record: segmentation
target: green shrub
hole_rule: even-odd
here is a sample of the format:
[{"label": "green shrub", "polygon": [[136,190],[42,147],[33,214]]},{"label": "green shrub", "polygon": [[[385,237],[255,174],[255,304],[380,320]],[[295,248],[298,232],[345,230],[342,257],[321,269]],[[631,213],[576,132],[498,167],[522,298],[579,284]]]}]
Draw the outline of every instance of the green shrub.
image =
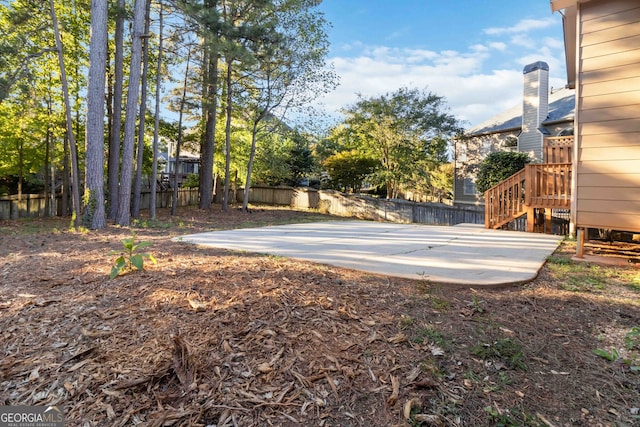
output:
[{"label": "green shrub", "polygon": [[188,176],[182,181],[181,186],[184,188],[195,188],[199,186],[199,175],[195,174],[191,173],[193,174],[186,175]]},{"label": "green shrub", "polygon": [[527,153],[515,152],[508,152],[501,151],[490,153],[483,161],[480,165],[476,183],[479,192],[483,193],[495,185],[524,168],[525,164],[530,163],[531,159]]}]

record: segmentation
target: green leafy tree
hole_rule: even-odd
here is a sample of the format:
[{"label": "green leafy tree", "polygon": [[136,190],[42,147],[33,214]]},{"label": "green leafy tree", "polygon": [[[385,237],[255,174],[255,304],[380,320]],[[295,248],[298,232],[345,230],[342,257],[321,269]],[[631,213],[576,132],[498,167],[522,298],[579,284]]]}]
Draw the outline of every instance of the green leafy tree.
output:
[{"label": "green leafy tree", "polygon": [[[57,188],[62,189],[62,211],[68,213],[68,191],[73,188],[75,194],[79,184],[71,185],[69,176],[78,177],[78,171],[84,160],[82,156],[84,123],[80,114],[85,96],[79,98],[80,87],[86,87],[85,72],[89,29],[88,22],[89,4],[88,0],[77,0],[73,2],[51,1],[17,0],[0,4],[0,104],[7,107],[0,115],[7,124],[0,136],[0,151],[8,164],[14,164],[18,170],[15,192],[27,178],[31,183],[40,182],[39,190],[53,191]],[[71,102],[70,109],[74,112],[73,127],[65,136],[65,110],[62,94],[62,60],[67,65]],[[69,142],[72,137],[81,142],[77,150],[70,149]],[[60,29],[60,37],[64,42],[64,49],[56,40],[54,29]],[[72,168],[68,160],[77,154],[77,160]],[[0,160],[0,176],[6,177],[10,176],[1,171],[4,161]],[[62,53],[61,58],[57,56],[58,51]],[[53,25],[56,19],[60,25]],[[30,192],[38,188],[32,186]]]},{"label": "green leafy tree", "polygon": [[0,103],[18,91],[22,91],[34,77],[41,68],[42,60],[48,58],[48,54],[56,51],[53,43],[46,43],[51,27],[47,2],[34,2],[27,0],[16,0],[11,2],[0,2]]},{"label": "green leafy tree", "polygon": [[344,111],[346,118],[342,132],[349,137],[349,146],[358,148],[368,155],[378,160],[380,166],[371,177],[372,184],[385,185],[388,198],[396,198],[402,188],[412,184],[420,174],[426,174],[448,157],[446,153],[449,140],[461,130],[458,121],[453,115],[448,113],[444,98],[429,92],[417,89],[401,88],[394,92],[367,99],[360,97],[357,103]]},{"label": "green leafy tree", "polygon": [[[245,184],[245,188],[250,187],[254,160],[259,138],[269,133],[269,127],[274,128],[275,116],[282,120],[290,110],[297,110],[308,104],[320,94],[325,93],[334,88],[336,84],[334,71],[325,65],[325,58],[328,52],[329,42],[325,31],[326,23],[321,13],[312,8],[317,4],[302,0],[292,0],[280,3],[275,11],[277,22],[273,36],[253,46],[256,61],[255,65],[245,70],[240,96],[241,96],[246,119],[252,124],[252,140]],[[243,210],[247,210],[249,191],[244,191]],[[308,152],[304,150],[300,153],[306,156],[301,161],[308,159]]]},{"label": "green leafy tree", "polygon": [[286,162],[289,171],[288,184],[294,186],[299,185],[304,177],[314,170],[315,164],[315,160],[307,139],[300,133],[294,130],[292,138],[293,145],[289,153]]},{"label": "green leafy tree", "polygon": [[0,105],[0,176],[6,177],[7,192],[22,195],[24,182],[33,180],[41,170],[44,152],[41,146],[46,130],[46,118],[39,109],[34,99],[25,95],[20,104],[16,105],[11,102],[6,102]]},{"label": "green leafy tree", "polygon": [[223,23],[221,14],[222,2],[218,0],[179,0],[175,5],[184,13],[185,21],[193,25],[199,37],[202,53],[200,77],[202,82],[200,95],[201,99],[200,105],[202,116],[200,123],[203,128],[201,134],[199,185],[199,208],[204,209],[210,209],[213,201],[213,182],[216,148],[216,137],[218,122],[217,111],[219,103],[219,88],[220,84],[219,65],[221,55]]},{"label": "green leafy tree", "polygon": [[454,163],[452,162],[440,164],[430,175],[430,185],[427,193],[438,199],[439,203],[444,199],[453,199],[454,179]]},{"label": "green leafy tree", "polygon": [[478,192],[483,193],[495,185],[524,168],[527,163],[530,163],[531,159],[527,153],[517,152],[497,151],[489,154],[480,165],[476,181]]},{"label": "green leafy tree", "polygon": [[257,147],[257,152],[252,176],[252,180],[259,185],[267,185],[274,186],[281,185],[286,183],[289,175],[289,168],[286,161],[292,148],[292,141],[283,137],[280,133],[272,132],[261,139],[261,145]]},{"label": "green leafy tree", "polygon": [[331,156],[324,160],[323,165],[330,177],[330,185],[334,188],[356,192],[361,188],[366,177],[374,173],[376,168],[380,164],[377,160],[357,150],[339,152]]}]

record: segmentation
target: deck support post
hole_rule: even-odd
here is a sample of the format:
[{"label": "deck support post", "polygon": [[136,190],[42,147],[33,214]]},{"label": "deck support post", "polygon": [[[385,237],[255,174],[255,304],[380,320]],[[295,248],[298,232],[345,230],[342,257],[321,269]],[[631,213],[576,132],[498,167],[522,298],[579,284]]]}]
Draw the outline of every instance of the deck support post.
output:
[{"label": "deck support post", "polygon": [[580,227],[577,231],[576,250],[576,257],[581,258],[585,257],[584,256],[584,251],[585,233],[585,229]]},{"label": "deck support post", "polygon": [[551,234],[552,232],[552,209],[550,208],[545,208],[545,222],[544,233],[547,234]]},{"label": "deck support post", "polygon": [[528,206],[527,207],[527,222],[526,231],[529,232],[534,232],[535,230],[535,208]]}]

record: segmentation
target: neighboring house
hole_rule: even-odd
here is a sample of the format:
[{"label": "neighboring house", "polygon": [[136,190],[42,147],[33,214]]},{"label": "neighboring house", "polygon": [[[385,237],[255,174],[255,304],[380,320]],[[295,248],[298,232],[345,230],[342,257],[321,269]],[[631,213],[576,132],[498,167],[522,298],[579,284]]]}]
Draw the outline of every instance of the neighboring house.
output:
[{"label": "neighboring house", "polygon": [[523,67],[523,103],[501,113],[480,124],[468,129],[464,137],[455,142],[454,204],[484,204],[483,195],[477,192],[475,181],[479,165],[489,152],[504,150],[526,152],[536,161],[542,161],[543,139],[547,136],[561,136],[573,134],[575,98],[574,91],[566,88],[549,90],[548,76],[549,68],[545,62],[539,61]]},{"label": "neighboring house", "polygon": [[579,240],[578,251],[580,256],[586,228],[597,228],[636,232],[640,232],[640,0],[551,0],[552,11],[562,10],[567,68],[568,86],[576,89],[576,130],[574,138],[571,209],[573,222],[578,231]]},{"label": "neighboring house", "polygon": [[[174,155],[174,147],[172,143],[168,143],[168,147],[166,152],[160,152],[158,158],[159,164],[164,166],[160,173],[160,179],[164,186],[165,185],[170,186],[173,181],[176,168],[176,163]],[[191,174],[199,174],[199,156],[187,151],[181,150],[178,166],[178,172],[177,177],[179,187],[185,178]]]}]

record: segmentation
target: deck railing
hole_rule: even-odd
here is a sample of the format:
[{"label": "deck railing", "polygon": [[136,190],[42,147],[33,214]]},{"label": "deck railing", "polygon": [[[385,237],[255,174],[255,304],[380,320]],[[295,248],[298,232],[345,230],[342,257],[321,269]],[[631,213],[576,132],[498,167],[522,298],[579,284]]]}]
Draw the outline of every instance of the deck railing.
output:
[{"label": "deck railing", "polygon": [[558,137],[547,137],[544,139],[543,150],[543,155],[544,163],[572,163],[572,157],[573,144],[574,136],[560,136]]},{"label": "deck railing", "polygon": [[571,188],[573,136],[561,136],[559,137],[545,137],[543,147],[543,155],[544,163],[534,164],[528,164],[521,170],[485,192],[485,228],[499,228],[527,213],[527,230],[533,231],[535,208],[554,209],[569,209],[571,204]]},{"label": "deck railing", "polygon": [[572,163],[545,163],[543,164],[527,164],[525,167],[525,178],[528,188],[525,192],[525,204],[530,207],[537,208],[566,209],[570,207],[571,201],[571,185]]},{"label": "deck railing", "polygon": [[525,201],[525,191],[526,169],[522,169],[485,192],[485,228],[498,228],[507,223],[520,216],[526,212]]}]

